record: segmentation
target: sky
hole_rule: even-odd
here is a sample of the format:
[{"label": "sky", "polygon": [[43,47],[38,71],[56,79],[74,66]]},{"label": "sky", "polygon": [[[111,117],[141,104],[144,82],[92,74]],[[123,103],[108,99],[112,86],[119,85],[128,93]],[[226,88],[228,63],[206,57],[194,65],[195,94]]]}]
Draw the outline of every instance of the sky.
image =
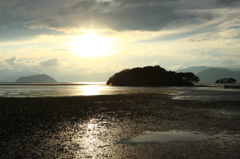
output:
[{"label": "sky", "polygon": [[0,82],[14,82],[18,77],[40,74],[46,74],[54,78],[59,82],[98,81],[104,82],[115,73],[127,68],[159,65],[168,70],[176,70],[193,66],[202,66],[223,67],[240,68],[240,0],[144,0],[34,0],[0,0]]}]

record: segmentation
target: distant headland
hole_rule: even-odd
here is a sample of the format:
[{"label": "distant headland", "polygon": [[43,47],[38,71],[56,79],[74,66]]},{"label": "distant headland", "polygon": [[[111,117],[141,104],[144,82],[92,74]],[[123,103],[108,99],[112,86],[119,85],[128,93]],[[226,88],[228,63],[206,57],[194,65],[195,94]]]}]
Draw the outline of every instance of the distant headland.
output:
[{"label": "distant headland", "polygon": [[196,76],[191,72],[182,73],[178,73],[171,71],[167,71],[163,68],[157,65],[158,66],[148,66],[141,68],[139,67],[130,69],[126,69],[114,74],[112,77],[110,77],[106,84],[108,85],[119,86],[193,86],[195,82],[196,83],[199,82],[199,78]]},{"label": "distant headland", "polygon": [[16,80],[16,83],[57,83],[57,81],[53,78],[47,75],[43,74],[37,74],[39,75],[35,75],[26,77],[21,77]]}]

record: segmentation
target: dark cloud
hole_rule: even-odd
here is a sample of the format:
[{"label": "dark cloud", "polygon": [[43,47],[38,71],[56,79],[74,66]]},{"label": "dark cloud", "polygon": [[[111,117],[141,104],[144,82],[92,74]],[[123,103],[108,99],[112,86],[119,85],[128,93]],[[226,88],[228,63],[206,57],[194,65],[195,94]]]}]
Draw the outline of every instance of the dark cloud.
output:
[{"label": "dark cloud", "polygon": [[18,0],[0,0],[0,8],[3,7],[15,5],[18,3]]},{"label": "dark cloud", "polygon": [[[12,24],[12,25],[0,25],[0,37],[0,41],[4,41],[21,40],[28,40],[34,38],[38,35],[42,34],[46,34],[51,35],[51,34],[58,35],[63,34],[59,32],[43,28],[34,30],[32,29],[27,28],[29,27],[24,26],[24,24]],[[2,29],[1,26],[3,27]],[[1,24],[1,21],[0,23]]]},{"label": "dark cloud", "polygon": [[161,0],[149,0],[151,1],[143,0],[129,0],[131,1],[122,0],[114,2],[99,1],[93,0],[85,1],[87,0],[83,0],[69,7],[64,7],[58,10],[47,18],[37,22],[30,27],[35,28],[39,28],[43,27],[56,30],[67,30],[72,28],[89,29],[112,29],[117,31],[132,30],[142,30],[157,31],[162,29],[162,28],[175,25],[175,27],[180,26],[176,23],[187,23],[191,19],[195,19],[194,24],[201,22],[203,20],[208,21],[213,18],[209,15],[204,15],[204,16],[191,13],[182,16],[176,11],[179,6],[180,1],[176,0],[165,1]]},{"label": "dark cloud", "polygon": [[220,5],[229,6],[231,6],[235,4],[236,3],[240,3],[240,0],[217,0],[216,3]]},{"label": "dark cloud", "polygon": [[166,3],[175,2],[179,2],[179,0],[166,0],[168,1],[164,0],[119,0],[116,2],[118,2],[125,5],[130,4],[143,4],[158,3]]},{"label": "dark cloud", "polygon": [[134,6],[126,7],[120,10],[115,11],[110,14],[106,13],[102,15],[101,20],[108,26],[113,29],[118,31],[129,30],[151,30],[153,31],[160,30],[164,27],[168,25],[172,22],[179,19],[180,17],[176,14],[173,11],[174,7],[170,6],[154,5],[143,5],[139,6]]},{"label": "dark cloud", "polygon": [[48,59],[44,60],[41,62],[40,63],[41,66],[52,66],[56,67],[60,66],[60,60],[57,58],[50,58],[52,59]]},{"label": "dark cloud", "polygon": [[38,8],[34,6],[30,5],[26,6],[20,7],[18,7],[17,11],[14,13],[16,17],[16,15],[19,15],[26,16],[30,17],[36,15],[38,12]]},{"label": "dark cloud", "polygon": [[240,28],[240,26],[234,26],[232,27],[228,28],[230,29],[236,29]]},{"label": "dark cloud", "polygon": [[[0,27],[8,26],[7,30],[11,30],[8,32],[4,32],[0,35],[8,34],[11,32],[15,32],[17,36],[22,33],[27,36],[31,34],[31,30],[28,30],[29,34],[19,29],[25,29],[30,27],[35,35],[41,34],[41,32],[46,32],[46,34],[51,34],[50,31],[43,30],[43,29],[59,31],[68,31],[72,29],[81,29],[86,30],[90,29],[97,30],[104,30],[102,29],[120,31],[130,30],[153,31],[158,31],[165,28],[170,29],[175,29],[184,26],[196,26],[212,20],[218,18],[210,12],[206,13],[201,9],[210,9],[220,5],[231,5],[239,1],[235,0],[226,1],[224,0],[205,0],[194,2],[196,1],[184,0],[108,0],[75,0],[71,1],[59,0],[48,0],[36,1],[27,0],[23,1],[19,1],[18,5],[14,8],[12,8],[11,17],[7,15],[0,15],[1,20],[0,23]],[[4,0],[0,0],[0,2],[5,2],[5,6],[8,1]],[[18,27],[20,23],[22,26]],[[16,30],[10,29],[12,27]]]},{"label": "dark cloud", "polygon": [[10,65],[15,65],[16,57],[14,55],[12,58],[8,59],[7,58],[4,62],[8,63]]},{"label": "dark cloud", "polygon": [[23,0],[19,1],[13,0],[0,0],[0,6],[4,6],[5,7],[0,8],[0,41],[6,41],[17,40],[30,39],[37,35],[44,34],[61,34],[55,30],[50,30],[46,28],[36,29],[29,29],[29,25],[36,21],[45,17],[46,17],[49,12],[58,8],[62,6],[62,3],[58,0],[58,3],[56,3],[56,0],[43,0],[39,1],[29,0]]},{"label": "dark cloud", "polygon": [[[83,0],[76,3],[76,4],[71,6],[70,8],[71,10],[75,10],[75,11],[79,9],[80,8],[86,10],[90,10],[91,9],[98,4],[98,3],[96,0]],[[99,2],[99,5],[100,4],[105,2]]]}]

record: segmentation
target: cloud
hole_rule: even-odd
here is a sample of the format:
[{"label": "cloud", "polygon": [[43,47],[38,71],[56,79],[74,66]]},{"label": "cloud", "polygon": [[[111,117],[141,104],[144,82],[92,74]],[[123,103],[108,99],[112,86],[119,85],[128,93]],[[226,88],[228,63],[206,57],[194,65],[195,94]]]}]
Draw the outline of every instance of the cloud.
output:
[{"label": "cloud", "polygon": [[50,58],[52,59],[48,59],[44,60],[41,62],[40,63],[41,66],[52,66],[56,67],[60,66],[60,60],[57,58]]},{"label": "cloud", "polygon": [[196,31],[186,31],[188,32],[173,33],[165,35],[163,35],[161,36],[148,39],[144,39],[144,40],[137,41],[137,43],[145,43],[160,42],[164,42],[168,41],[181,39],[195,34],[198,32]]},{"label": "cloud", "polygon": [[69,52],[71,50],[68,49],[60,48],[58,49],[53,49],[53,51],[65,52]]},{"label": "cloud", "polygon": [[18,8],[14,14],[16,16],[17,15],[26,16],[30,17],[36,15],[38,12],[38,8],[32,5],[27,5],[29,6],[24,6],[18,7]]},{"label": "cloud", "polygon": [[162,0],[131,0],[109,1],[86,0],[82,0],[68,7],[63,7],[57,10],[46,18],[38,21],[31,24],[30,28],[46,28],[55,30],[66,31],[70,29],[77,29],[75,30],[84,29],[108,29],[118,31],[133,30],[158,31],[169,26],[177,28],[179,25],[192,23],[191,25],[200,23],[211,20],[213,17],[208,14],[202,14],[189,12],[186,10],[179,10],[179,6],[185,5],[178,0],[172,0],[168,1]]},{"label": "cloud", "polygon": [[102,17],[100,17],[105,23],[108,26],[112,29],[119,31],[128,30],[146,30],[155,31],[160,30],[168,25],[172,22],[179,19],[180,17],[176,14],[173,11],[174,7],[168,6],[156,5],[152,6],[148,5],[144,5],[140,6],[132,6],[124,8],[120,10],[115,11],[110,14],[106,14]]},{"label": "cloud", "polygon": [[221,37],[207,36],[206,37],[196,38],[191,38],[186,40],[186,41],[191,42],[196,42],[209,41],[213,41],[218,39]]},{"label": "cloud", "polygon": [[119,0],[116,2],[118,2],[123,5],[127,5],[136,4],[134,5],[139,4],[137,5],[142,4],[150,4],[165,3],[174,2],[178,2],[181,0],[167,0],[169,1],[163,0]]},{"label": "cloud", "polygon": [[177,65],[173,67],[171,67],[171,70],[178,70],[183,69],[188,67],[190,65],[188,65],[184,63]]},{"label": "cloud", "polygon": [[240,0],[217,0],[216,3],[220,5],[228,6],[232,6],[236,4],[240,4]]},{"label": "cloud", "polygon": [[14,5],[18,3],[18,0],[0,0],[0,8],[8,6],[10,6]]},{"label": "cloud", "polygon": [[222,60],[222,64],[227,65],[232,65],[237,64],[232,60],[228,59],[223,61]]},{"label": "cloud", "polygon": [[10,65],[15,65],[16,63],[15,64],[16,58],[14,55],[12,58],[8,59],[7,58],[4,62],[8,63]]}]

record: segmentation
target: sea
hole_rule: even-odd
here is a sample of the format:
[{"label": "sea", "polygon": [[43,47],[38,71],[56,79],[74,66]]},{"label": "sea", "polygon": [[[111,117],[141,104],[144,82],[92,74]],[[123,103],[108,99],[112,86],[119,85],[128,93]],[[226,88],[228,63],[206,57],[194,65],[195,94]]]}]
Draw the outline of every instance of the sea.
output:
[{"label": "sea", "polygon": [[216,100],[233,101],[240,100],[240,89],[226,89],[223,84],[206,83],[202,84],[197,84],[193,87],[140,87],[118,86],[112,86],[108,85],[104,82],[62,82],[57,83],[28,83],[24,84],[14,83],[0,83],[0,97],[15,97],[19,98],[30,97],[57,97],[80,96],[103,95],[131,94],[142,93],[153,93],[166,94],[171,95],[172,99],[177,100]]}]

